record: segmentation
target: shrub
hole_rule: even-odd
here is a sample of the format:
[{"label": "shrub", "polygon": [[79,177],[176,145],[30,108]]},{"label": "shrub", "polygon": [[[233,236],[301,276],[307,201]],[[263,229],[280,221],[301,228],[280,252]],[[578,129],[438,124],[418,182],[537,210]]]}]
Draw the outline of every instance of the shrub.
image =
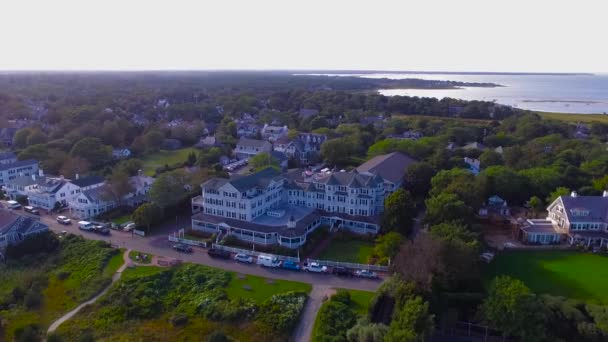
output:
[{"label": "shrub", "polygon": [[356,321],[356,313],[347,305],[341,302],[333,300],[330,300],[323,305],[319,311],[318,316],[318,326],[315,337],[317,341],[346,341],[346,337],[347,331],[355,325]]},{"label": "shrub", "polygon": [[188,321],[188,316],[182,313],[178,313],[171,317],[170,321],[173,326],[176,327],[185,325]]},{"label": "shrub", "polygon": [[40,292],[35,290],[29,290],[24,299],[24,303],[27,309],[33,309],[39,307],[42,302],[42,296]]},{"label": "shrub", "polygon": [[57,278],[59,280],[63,280],[67,279],[70,275],[72,273],[65,271],[60,271],[59,273],[58,271]]},{"label": "shrub", "polygon": [[331,298],[332,301],[336,301],[348,305],[351,303],[351,297],[349,292],[343,289],[339,289],[336,294],[334,294]]},{"label": "shrub", "polygon": [[17,286],[13,288],[12,293],[12,298],[15,303],[21,302],[24,298],[26,294],[26,292],[22,287],[18,286]]},{"label": "shrub", "polygon": [[287,292],[289,293],[276,294],[274,295],[261,305],[260,312],[258,319],[270,332],[287,335],[292,332],[299,320],[300,315],[304,307],[307,296],[304,292]]},{"label": "shrub", "polygon": [[30,324],[16,330],[15,333],[15,341],[22,342],[40,341],[40,327],[36,324]]},{"label": "shrub", "polygon": [[211,333],[208,338],[208,342],[228,342],[231,340],[221,331],[215,331]]}]

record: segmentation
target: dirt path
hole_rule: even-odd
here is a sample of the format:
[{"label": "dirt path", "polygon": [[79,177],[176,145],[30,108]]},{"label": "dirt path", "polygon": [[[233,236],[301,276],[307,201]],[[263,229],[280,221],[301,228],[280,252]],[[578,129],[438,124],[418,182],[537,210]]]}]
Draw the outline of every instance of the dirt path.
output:
[{"label": "dirt path", "polygon": [[312,332],[317,314],[323,302],[323,298],[327,298],[335,293],[335,289],[328,286],[317,285],[313,287],[306,304],[299,323],[293,336],[292,341],[297,342],[310,342],[312,337]]},{"label": "dirt path", "polygon": [[58,327],[66,321],[70,319],[79,312],[82,308],[95,302],[101,297],[107,293],[114,283],[116,283],[121,277],[123,272],[129,264],[129,254],[130,250],[126,250],[123,255],[123,264],[116,272],[112,277],[111,283],[98,294],[92,298],[82,303],[75,308],[64,315],[52,323],[48,329],[47,334],[54,332]]}]

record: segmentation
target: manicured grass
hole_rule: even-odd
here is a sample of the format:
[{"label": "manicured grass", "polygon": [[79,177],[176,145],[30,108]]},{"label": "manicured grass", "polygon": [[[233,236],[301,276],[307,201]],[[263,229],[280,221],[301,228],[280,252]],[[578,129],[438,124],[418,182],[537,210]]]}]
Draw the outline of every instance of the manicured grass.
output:
[{"label": "manicured grass", "polygon": [[104,277],[112,277],[117,270],[122,266],[124,262],[123,255],[125,251],[125,249],[121,248],[120,250],[119,248],[119,253],[115,254],[108,262],[105,267],[103,273]]},{"label": "manicured grass", "polygon": [[174,151],[162,150],[158,152],[145,155],[143,159],[144,163],[143,170],[145,174],[149,176],[153,176],[156,169],[163,166],[168,165],[185,162],[189,153],[198,151],[194,148],[184,148]]},{"label": "manicured grass", "polygon": [[[275,279],[269,280],[265,278],[248,275],[244,276],[244,279],[240,279],[236,274],[232,274],[232,279],[226,289],[227,295],[231,298],[249,298],[260,304],[275,294],[293,291],[300,291],[308,293],[310,292],[312,288],[310,284]],[[247,289],[243,286],[249,286],[250,290]]]},{"label": "manicured grass", "polygon": [[164,271],[168,270],[168,268],[159,267],[155,266],[136,266],[132,267],[129,267],[125,269],[122,275],[121,280],[140,277],[141,276],[146,276],[155,274]]},{"label": "manicured grass", "polygon": [[608,123],[608,115],[598,114],[573,114],[565,113],[543,112],[535,112],[545,119],[552,119],[557,120],[574,123],[581,122],[587,123],[596,122]]},{"label": "manicured grass", "polygon": [[354,290],[348,290],[351,296],[351,299],[353,303],[353,307],[357,314],[361,315],[365,315],[367,314],[370,302],[374,295],[373,292]]},{"label": "manicured grass", "polygon": [[126,214],[126,215],[121,216],[112,220],[112,222],[118,225],[120,225],[130,221],[132,221],[132,217],[130,214]]},{"label": "manicured grass", "polygon": [[570,251],[520,251],[516,252],[509,252],[498,255],[493,262],[488,265],[485,271],[484,278],[487,285],[496,275],[505,274],[521,280],[536,293],[544,293],[573,298],[592,303],[608,303],[608,256]]},{"label": "manicured grass", "polygon": [[371,242],[355,240],[332,240],[325,250],[316,259],[347,262],[356,263],[367,264],[370,257],[372,255],[374,244]]},{"label": "manicured grass", "polygon": [[[142,253],[138,251],[131,251],[129,254],[129,258],[134,262],[140,263],[143,264],[150,264],[153,256],[152,254]],[[142,256],[138,261],[136,258],[139,255],[141,255]],[[147,255],[147,258],[145,259],[142,257],[145,255]]]}]

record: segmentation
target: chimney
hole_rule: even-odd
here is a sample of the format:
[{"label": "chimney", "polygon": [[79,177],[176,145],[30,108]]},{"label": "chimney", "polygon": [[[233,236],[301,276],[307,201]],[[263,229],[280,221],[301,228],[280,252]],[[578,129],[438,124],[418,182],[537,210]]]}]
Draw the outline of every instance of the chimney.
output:
[{"label": "chimney", "polygon": [[75,179],[78,180],[79,179],[79,175],[77,172],[75,175]]},{"label": "chimney", "polygon": [[604,197],[608,197],[608,191],[604,190],[602,196]]},{"label": "chimney", "polygon": [[571,193],[571,197],[576,198],[577,196],[577,192],[576,191],[572,191]]},{"label": "chimney", "polygon": [[138,169],[137,174],[139,175],[137,176],[142,176],[143,174],[143,170],[142,169]]}]

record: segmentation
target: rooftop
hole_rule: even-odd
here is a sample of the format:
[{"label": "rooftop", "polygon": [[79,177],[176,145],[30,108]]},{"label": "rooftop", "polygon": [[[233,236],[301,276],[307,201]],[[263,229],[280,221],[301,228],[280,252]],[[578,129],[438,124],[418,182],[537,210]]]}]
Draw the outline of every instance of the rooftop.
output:
[{"label": "rooftop", "polygon": [[400,182],[404,175],[407,168],[418,161],[400,152],[394,152],[388,154],[377,156],[360,165],[356,170],[360,173],[369,173],[376,174],[385,179],[391,182],[396,183]]},{"label": "rooftop", "polygon": [[71,183],[77,186],[82,187],[86,187],[105,182],[104,181],[104,178],[99,176],[86,176],[88,177],[84,177],[72,180]]},{"label": "rooftop", "polygon": [[0,164],[0,171],[3,171],[20,167],[28,166],[33,165],[37,165],[38,161],[30,159],[31,160],[27,160],[17,161],[13,163],[7,164]]}]

